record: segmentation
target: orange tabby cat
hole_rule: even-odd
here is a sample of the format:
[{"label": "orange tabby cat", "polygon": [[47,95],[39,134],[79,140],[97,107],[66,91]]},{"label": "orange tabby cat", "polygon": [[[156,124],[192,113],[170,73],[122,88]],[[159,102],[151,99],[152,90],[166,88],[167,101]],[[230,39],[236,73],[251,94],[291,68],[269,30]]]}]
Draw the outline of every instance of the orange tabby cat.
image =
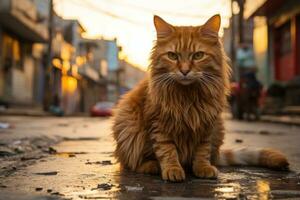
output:
[{"label": "orange tabby cat", "polygon": [[157,33],[157,38],[151,56],[150,75],[141,82],[138,86],[123,97],[116,110],[113,128],[113,132],[116,143],[115,155],[122,166],[136,172],[156,174],[161,173],[163,180],[176,181],[181,181],[185,179],[185,169],[191,169],[196,177],[211,178],[217,177],[218,171],[214,165],[252,165],[273,168],[288,168],[287,158],[278,151],[267,149],[255,150],[243,149],[235,151],[231,150],[220,151],[224,136],[224,128],[221,113],[226,103],[229,87],[229,79],[230,69],[221,43],[218,36],[220,25],[220,15],[214,15],[203,26],[172,26],[159,17],[155,15],[154,22]]}]

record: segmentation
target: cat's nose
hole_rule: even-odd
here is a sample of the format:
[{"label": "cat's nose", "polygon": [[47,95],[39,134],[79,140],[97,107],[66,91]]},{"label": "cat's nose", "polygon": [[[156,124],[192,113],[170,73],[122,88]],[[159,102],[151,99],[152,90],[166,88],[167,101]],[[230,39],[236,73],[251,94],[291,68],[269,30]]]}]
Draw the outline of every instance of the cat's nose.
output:
[{"label": "cat's nose", "polygon": [[180,69],[180,72],[185,76],[192,70],[189,69]]},{"label": "cat's nose", "polygon": [[191,70],[191,69],[189,65],[190,64],[186,62],[182,62],[179,68],[179,70],[185,77]]}]

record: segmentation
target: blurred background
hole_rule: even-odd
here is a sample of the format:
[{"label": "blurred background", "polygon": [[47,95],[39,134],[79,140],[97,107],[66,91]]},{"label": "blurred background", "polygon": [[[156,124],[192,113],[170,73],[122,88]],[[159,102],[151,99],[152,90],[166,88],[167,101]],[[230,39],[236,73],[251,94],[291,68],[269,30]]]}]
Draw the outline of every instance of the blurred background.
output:
[{"label": "blurred background", "polygon": [[[182,199],[300,199],[300,71],[300,0],[125,0],[0,0],[0,200],[57,199],[153,199],[159,200]],[[215,13],[220,13],[222,18],[220,37],[224,44],[225,50],[231,60],[230,65],[232,69],[230,105],[224,114],[226,133],[224,148],[257,148],[268,147],[280,150],[288,157],[292,171],[288,173],[256,168],[244,168],[234,167],[227,169],[222,168],[218,180],[196,180],[191,176],[183,183],[174,185],[164,182],[157,176],[149,176],[121,171],[113,156],[115,145],[111,133],[112,118],[91,116],[111,116],[113,108],[120,97],[131,89],[146,75],[149,64],[149,55],[156,35],[153,23],[153,14],[159,15],[173,25],[201,25]]]},{"label": "blurred background", "polygon": [[233,75],[232,80],[231,112],[235,118],[260,118],[261,114],[281,114],[290,115],[300,114],[300,2],[295,0],[191,0],[183,2],[179,0],[154,1],[130,0],[0,0],[0,112],[5,114],[24,113],[34,114],[48,112],[58,116],[87,114],[94,115],[111,115],[110,109],[121,95],[133,88],[145,75],[149,64],[149,54],[151,50],[152,43],[156,36],[152,20],[155,13],[175,25],[201,25],[212,15],[220,13],[222,17],[220,36],[224,42],[225,49],[232,62]]}]

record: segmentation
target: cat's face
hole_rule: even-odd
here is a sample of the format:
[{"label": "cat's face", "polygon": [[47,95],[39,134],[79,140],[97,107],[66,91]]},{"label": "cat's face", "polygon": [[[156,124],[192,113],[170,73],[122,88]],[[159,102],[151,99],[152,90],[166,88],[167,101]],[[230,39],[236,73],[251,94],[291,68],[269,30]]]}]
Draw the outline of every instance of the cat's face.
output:
[{"label": "cat's face", "polygon": [[154,21],[157,33],[157,39],[155,48],[154,48],[152,57],[153,63],[153,69],[156,73],[157,77],[161,77],[165,80],[174,81],[183,85],[189,85],[193,83],[201,82],[205,81],[206,84],[214,80],[214,76],[223,73],[220,64],[220,49],[218,39],[218,33],[220,25],[220,15],[215,15],[207,21],[204,25],[192,27],[193,26],[182,26],[178,27],[170,25],[159,17],[155,16]]}]

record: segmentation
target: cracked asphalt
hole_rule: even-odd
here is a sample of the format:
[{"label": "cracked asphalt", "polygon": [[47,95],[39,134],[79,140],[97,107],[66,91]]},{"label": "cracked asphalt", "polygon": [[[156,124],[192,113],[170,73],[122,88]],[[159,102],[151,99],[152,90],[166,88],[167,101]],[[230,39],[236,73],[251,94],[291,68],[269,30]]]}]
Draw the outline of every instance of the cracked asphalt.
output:
[{"label": "cracked asphalt", "polygon": [[232,167],[220,168],[221,172],[217,180],[197,179],[190,174],[184,183],[170,183],[162,181],[159,176],[144,175],[126,171],[121,171],[113,156],[114,144],[110,132],[111,120],[107,118],[73,117],[58,118],[52,117],[38,117],[0,116],[0,122],[9,122],[13,128],[5,129],[0,129],[0,200],[31,199],[43,200],[54,199],[140,199],[171,200],[184,199],[188,200],[201,199],[300,199],[300,128],[295,126],[289,126],[278,124],[255,122],[242,122],[226,119],[226,125],[227,133],[224,148],[246,147],[272,147],[283,151],[288,157],[291,163],[291,172],[274,171],[258,168],[242,168]]}]

